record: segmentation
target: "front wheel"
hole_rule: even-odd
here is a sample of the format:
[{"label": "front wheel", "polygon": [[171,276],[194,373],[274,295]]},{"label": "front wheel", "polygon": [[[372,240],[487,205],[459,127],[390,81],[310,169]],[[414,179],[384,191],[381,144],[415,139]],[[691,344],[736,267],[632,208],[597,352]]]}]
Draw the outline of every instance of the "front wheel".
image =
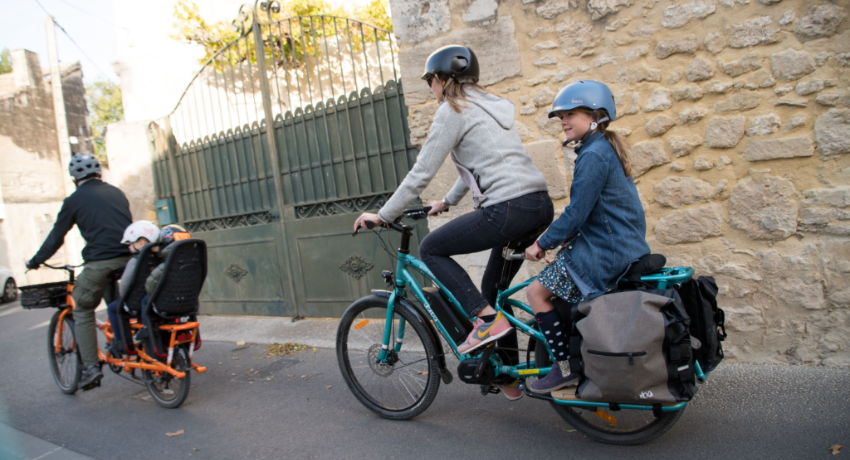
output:
[{"label": "front wheel", "polygon": [[[381,417],[394,420],[408,420],[424,412],[435,399],[440,384],[440,374],[436,358],[437,354],[435,346],[426,328],[415,313],[399,303],[395,304],[392,320],[387,324],[388,298],[371,295],[355,301],[345,312],[339,324],[336,342],[337,358],[343,378],[355,397],[367,408]],[[384,362],[379,359],[386,327],[390,329],[390,349]]]},{"label": "front wheel", "polygon": [[172,363],[172,367],[179,372],[184,372],[185,376],[180,379],[173,377],[170,373],[162,372],[158,375],[152,371],[144,370],[144,378],[148,381],[148,388],[149,392],[153,398],[161,407],[168,408],[177,408],[184,402],[188,395],[190,387],[190,373],[191,365],[186,350],[182,347],[177,347],[175,351]]},{"label": "front wheel", "polygon": [[74,330],[75,326],[74,320],[70,313],[66,314],[60,324],[60,317],[63,310],[59,309],[53,316],[49,324],[48,333],[48,353],[52,373],[55,381],[64,394],[74,394],[77,390],[82,371],[82,364],[77,350]]},{"label": "front wheel", "polygon": [[[666,433],[678,420],[685,409],[671,412],[664,412],[661,417],[655,417],[652,411],[644,410],[632,410],[624,409],[613,411],[606,407],[601,408],[585,409],[574,406],[569,406],[552,401],[550,403],[561,418],[587,436],[597,441],[610,444],[623,445],[636,445],[648,442]],[[553,363],[546,347],[537,342],[535,349],[535,357],[538,367],[548,367]]]}]

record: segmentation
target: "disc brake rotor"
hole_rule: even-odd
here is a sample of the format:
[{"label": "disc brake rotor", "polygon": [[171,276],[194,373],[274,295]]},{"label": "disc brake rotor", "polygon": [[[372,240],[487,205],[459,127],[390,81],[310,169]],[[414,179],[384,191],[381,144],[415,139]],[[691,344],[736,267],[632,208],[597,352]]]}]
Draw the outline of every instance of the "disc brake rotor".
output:
[{"label": "disc brake rotor", "polygon": [[367,360],[372,371],[377,375],[383,377],[389,377],[393,372],[395,368],[391,365],[386,363],[378,362],[378,359],[382,349],[382,345],[377,343],[368,348]]}]

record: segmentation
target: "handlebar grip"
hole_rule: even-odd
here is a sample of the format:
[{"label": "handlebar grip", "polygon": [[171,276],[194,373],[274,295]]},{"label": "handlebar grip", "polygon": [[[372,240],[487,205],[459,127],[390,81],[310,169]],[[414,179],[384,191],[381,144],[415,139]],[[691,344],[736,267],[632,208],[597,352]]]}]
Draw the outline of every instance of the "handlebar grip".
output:
[{"label": "handlebar grip", "polygon": [[515,253],[508,256],[509,260],[525,260],[525,254],[523,253]]},{"label": "handlebar grip", "polygon": [[364,223],[367,229],[371,230],[375,228],[375,226],[374,222],[370,221],[365,221]]}]

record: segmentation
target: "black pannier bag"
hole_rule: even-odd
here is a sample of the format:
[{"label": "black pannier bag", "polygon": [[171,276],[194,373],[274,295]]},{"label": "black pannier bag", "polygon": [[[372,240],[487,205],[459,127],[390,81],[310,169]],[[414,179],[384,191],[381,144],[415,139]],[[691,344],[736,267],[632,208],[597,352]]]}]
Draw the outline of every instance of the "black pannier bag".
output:
[{"label": "black pannier bag", "polygon": [[573,329],[570,338],[570,367],[574,372],[580,368],[582,377],[575,395],[582,400],[629,404],[673,404],[690,400],[696,392],[689,328],[690,320],[676,291],[671,290],[637,290],[613,292],[579,304],[572,308]]},{"label": "black pannier bag", "polygon": [[721,342],[727,337],[725,329],[725,314],[723,310],[718,308],[716,298],[718,290],[714,277],[701,276],[696,279],[692,278],[682,285],[678,290],[686,311],[691,320],[690,327],[690,334],[698,339],[702,346],[694,351],[695,356],[704,372],[710,372],[721,362],[724,356]]},{"label": "black pannier bag", "polygon": [[472,330],[472,323],[455,308],[438,288],[434,287],[424,287],[423,291],[432,310],[456,344],[460,344],[464,342],[469,334]]}]

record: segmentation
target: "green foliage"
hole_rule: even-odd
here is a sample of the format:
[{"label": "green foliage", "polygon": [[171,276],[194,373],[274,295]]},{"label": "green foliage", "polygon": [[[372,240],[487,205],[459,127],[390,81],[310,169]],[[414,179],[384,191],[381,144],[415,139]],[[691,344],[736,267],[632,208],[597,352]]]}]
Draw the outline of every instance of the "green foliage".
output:
[{"label": "green foliage", "polygon": [[12,66],[11,54],[8,48],[4,48],[0,54],[0,74],[10,73],[13,71]]},{"label": "green foliage", "polygon": [[86,85],[86,92],[85,96],[90,116],[90,124],[93,134],[94,153],[102,163],[106,162],[105,136],[107,124],[119,122],[124,120],[124,113],[120,86],[110,81],[96,81]]},{"label": "green foliage", "polygon": [[[343,9],[337,8],[323,0],[292,0],[281,4],[280,12],[271,14],[271,21],[265,11],[259,11],[262,24],[273,24],[260,27],[267,60],[274,54],[276,65],[298,65],[304,62],[304,55],[321,54],[321,38],[342,35],[341,42],[350,41],[357,52],[363,41],[370,43],[376,41],[376,35],[371,29],[364,29],[359,22],[327,18],[309,18],[303,16],[335,16],[342,18],[350,16]],[[204,64],[239,38],[241,30],[247,33],[251,26],[251,17],[238,18],[232,25],[221,22],[210,24],[203,19],[196,4],[190,0],[178,0],[174,8],[175,32],[170,38],[200,45],[205,49],[205,55],[198,64]],[[356,8],[352,18],[388,31],[392,33],[392,20],[389,16],[389,0],[370,0],[369,4]],[[216,57],[215,68],[220,71],[229,64],[235,65],[246,61],[256,65],[256,51],[253,46],[253,37],[246,37]],[[379,33],[377,39],[384,41],[389,39],[388,34]],[[289,19],[303,17],[299,20]]]}]

